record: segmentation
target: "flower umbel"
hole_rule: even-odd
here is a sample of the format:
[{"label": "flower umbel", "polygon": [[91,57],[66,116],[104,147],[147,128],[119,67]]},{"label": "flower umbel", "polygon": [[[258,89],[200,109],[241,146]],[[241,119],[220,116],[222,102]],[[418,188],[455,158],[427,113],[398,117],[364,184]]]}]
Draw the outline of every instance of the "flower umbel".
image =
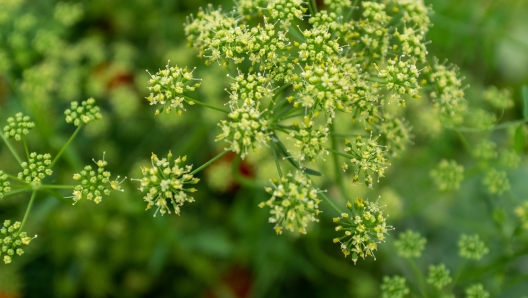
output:
[{"label": "flower umbel", "polygon": [[0,170],[0,199],[2,199],[4,195],[5,194],[11,191],[10,183],[11,182],[7,181],[8,176],[4,172]]},{"label": "flower umbel", "polygon": [[359,257],[364,259],[368,256],[374,256],[374,251],[377,250],[377,244],[383,242],[389,230],[393,230],[395,228],[386,225],[386,217],[381,210],[382,206],[380,206],[375,202],[358,198],[353,205],[348,201],[347,206],[351,213],[342,213],[341,216],[333,219],[334,222],[340,224],[334,229],[337,231],[344,231],[345,235],[339,238],[334,238],[333,243],[341,242],[341,249],[346,258],[351,252],[353,262],[356,263]]},{"label": "flower umbel", "polygon": [[462,234],[458,242],[459,252],[460,256],[467,259],[472,259],[477,261],[481,259],[485,254],[489,253],[489,249],[488,249],[483,241],[481,241],[478,235],[468,235]]},{"label": "flower umbel", "polygon": [[5,220],[2,227],[0,229],[0,257],[3,256],[3,260],[5,264],[11,263],[12,257],[16,254],[20,256],[24,253],[24,250],[20,247],[22,244],[27,245],[38,236],[34,236],[33,238],[28,237],[26,232],[20,232],[21,225],[18,221],[12,224],[10,220]]},{"label": "flower umbel", "polygon": [[95,101],[92,97],[87,100],[80,103],[80,106],[78,102],[71,102],[71,108],[66,110],[65,109],[66,121],[68,123],[72,123],[76,126],[79,126],[83,124],[86,124],[95,120],[102,118],[99,107],[95,105]]},{"label": "flower umbel", "polygon": [[466,294],[466,298],[486,298],[490,297],[490,294],[484,289],[483,285],[479,283],[480,284],[476,284],[469,286],[471,287],[466,288],[465,292]]},{"label": "flower umbel", "polygon": [[49,167],[51,164],[51,154],[38,154],[34,152],[29,155],[28,162],[22,162],[21,164],[23,171],[18,174],[17,178],[23,180],[28,183],[32,183],[36,185],[40,185],[42,180],[43,179],[48,176],[51,176],[53,172]]},{"label": "flower umbel", "polygon": [[[359,182],[359,176],[362,171],[365,172],[365,177],[364,181],[368,188],[372,188],[373,182],[372,177],[370,173],[375,173],[378,177],[383,177],[388,164],[386,157],[387,151],[383,146],[379,145],[375,139],[370,138],[366,141],[363,140],[361,136],[357,136],[354,145],[348,140],[345,141],[345,152],[353,156],[350,160],[357,168],[353,178],[353,182],[356,186]],[[348,169],[348,164],[344,163],[342,166],[344,170]]]},{"label": "flower umbel", "polygon": [[398,255],[405,258],[419,258],[422,254],[427,240],[418,233],[411,230],[407,230],[406,232],[400,234],[398,240],[394,242],[397,249]]},{"label": "flower umbel", "polygon": [[432,264],[429,268],[429,272],[427,280],[427,283],[431,284],[436,288],[440,290],[441,289],[448,284],[452,282],[452,278],[450,276],[450,271],[446,268],[445,264],[440,264],[436,266]]},{"label": "flower umbel", "polygon": [[396,275],[391,277],[387,276],[383,276],[383,282],[381,286],[382,298],[402,298],[406,296],[410,292],[409,288],[405,285],[406,279],[400,276]]},{"label": "flower umbel", "polygon": [[89,165],[85,166],[82,171],[73,175],[73,179],[81,183],[74,188],[73,195],[70,197],[74,200],[73,204],[77,203],[80,199],[85,198],[89,200],[93,200],[98,205],[102,200],[103,195],[110,196],[110,188],[120,190],[112,186],[110,179],[111,173],[105,170],[107,163],[104,159],[104,154],[103,159],[98,161],[93,160],[97,166],[97,170],[95,170]]},{"label": "flower umbel", "polygon": [[268,200],[259,204],[260,209],[266,206],[271,207],[269,222],[275,224],[274,228],[277,233],[281,235],[283,228],[293,232],[298,231],[305,234],[306,228],[310,222],[318,222],[317,215],[322,212],[317,208],[320,201],[317,197],[319,190],[313,187],[310,179],[299,170],[295,174],[289,173],[284,177],[279,180],[275,179],[271,180],[273,187],[268,187],[264,190],[273,196]]},{"label": "flower umbel", "polygon": [[456,190],[460,188],[460,184],[464,178],[464,167],[458,164],[453,160],[442,160],[437,167],[430,172],[430,175],[433,179],[438,188],[442,191]]},{"label": "flower umbel", "polygon": [[181,163],[186,161],[186,156],[177,158],[173,161],[171,152],[169,152],[166,158],[159,159],[156,154],[152,154],[151,159],[152,168],[144,167],[141,170],[144,178],[139,179],[131,179],[141,182],[139,190],[146,193],[143,200],[147,203],[147,210],[155,206],[157,207],[154,217],[159,211],[161,215],[171,212],[169,203],[171,204],[176,214],[180,215],[180,209],[186,202],[191,203],[195,199],[188,194],[195,192],[196,188],[186,188],[186,184],[195,184],[199,182],[199,178],[194,178],[191,173],[192,165],[180,167]]},{"label": "flower umbel", "polygon": [[27,135],[31,129],[35,126],[34,122],[31,122],[29,116],[25,116],[21,113],[17,113],[14,118],[10,116],[7,120],[8,124],[3,128],[5,138],[13,138],[17,141],[20,141],[24,135]]},{"label": "flower umbel", "polygon": [[[193,80],[200,80],[192,76],[193,71],[188,72],[187,68],[181,68],[177,66],[169,66],[170,61],[163,70],[159,70],[156,74],[153,75],[149,73],[150,79],[148,82],[150,86],[148,88],[151,92],[147,99],[151,105],[161,105],[161,108],[156,109],[156,115],[164,111],[169,114],[174,108],[179,116],[185,109],[182,103],[185,101],[184,92],[193,91],[200,87],[200,83],[192,83]],[[190,102],[188,103],[192,105],[194,103]]]}]

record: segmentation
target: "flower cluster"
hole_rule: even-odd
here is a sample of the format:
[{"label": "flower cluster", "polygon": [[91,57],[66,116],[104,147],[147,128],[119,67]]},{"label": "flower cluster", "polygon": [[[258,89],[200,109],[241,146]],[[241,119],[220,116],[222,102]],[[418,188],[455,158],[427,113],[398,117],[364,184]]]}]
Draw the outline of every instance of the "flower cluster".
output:
[{"label": "flower cluster", "polygon": [[484,242],[480,240],[479,235],[468,235],[462,234],[458,242],[459,252],[460,256],[467,259],[472,259],[477,261],[481,259],[485,254],[489,253],[489,249],[486,247]]},{"label": "flower cluster", "polygon": [[2,199],[4,195],[5,194],[11,191],[10,183],[11,182],[7,181],[8,176],[4,172],[0,170],[0,199]]},{"label": "flower cluster", "polygon": [[16,254],[20,256],[25,252],[21,247],[22,244],[27,245],[33,240],[36,236],[32,238],[28,237],[26,232],[20,232],[21,225],[18,221],[12,224],[10,220],[5,220],[2,227],[0,229],[0,256],[4,255],[3,256],[3,261],[6,265],[12,262],[12,257]]},{"label": "flower cluster", "polygon": [[511,90],[507,89],[499,89],[494,86],[490,86],[485,90],[483,98],[487,102],[493,107],[499,109],[506,109],[514,107],[514,102],[512,98],[512,94]]},{"label": "flower cluster", "polygon": [[484,139],[476,145],[473,151],[473,155],[477,158],[485,160],[488,160],[497,158],[498,154],[497,149],[496,151],[497,145],[497,144],[490,140]]},{"label": "flower cluster", "polygon": [[453,160],[443,160],[439,163],[438,167],[432,170],[431,171],[430,175],[439,189],[442,191],[446,191],[455,190],[459,189],[460,185],[464,178],[464,167],[458,164]]},{"label": "flower cluster", "polygon": [[297,122],[293,122],[293,130],[290,132],[289,137],[294,140],[294,146],[299,149],[292,155],[300,162],[307,160],[313,164],[317,158],[324,159],[324,155],[328,155],[328,151],[325,144],[328,138],[328,134],[329,128],[320,125],[317,130],[314,126],[314,122],[307,117],[306,120],[300,124]]},{"label": "flower cluster", "polygon": [[411,230],[407,230],[406,232],[400,234],[398,239],[395,243],[398,255],[405,258],[420,258],[425,247],[427,240],[418,233]]},{"label": "flower cluster", "polygon": [[404,61],[396,57],[393,59],[389,59],[386,68],[382,69],[376,66],[378,70],[378,76],[386,80],[387,82],[387,90],[392,92],[388,103],[396,102],[405,107],[405,102],[401,95],[408,95],[412,97],[419,97],[418,92],[420,87],[417,79],[419,75],[419,72],[415,64],[410,60]]},{"label": "flower cluster", "polygon": [[3,129],[4,133],[4,137],[9,138],[13,138],[17,141],[20,141],[24,135],[27,135],[31,129],[35,126],[34,122],[31,122],[29,116],[25,116],[21,113],[17,113],[14,118],[10,116],[7,120],[8,124]]},{"label": "flower cluster", "polygon": [[70,197],[74,200],[73,205],[83,198],[89,200],[93,200],[97,205],[102,201],[103,195],[110,196],[110,189],[120,190],[118,184],[112,185],[110,179],[111,173],[105,170],[107,163],[104,159],[104,154],[102,159],[94,162],[97,166],[97,170],[95,170],[89,165],[85,166],[83,170],[73,175],[73,179],[81,183],[74,188],[73,195]]},{"label": "flower cluster", "polygon": [[448,284],[452,282],[452,278],[450,276],[450,271],[446,268],[445,264],[441,264],[437,265],[431,265],[429,268],[429,272],[427,280],[427,284],[428,283],[432,285],[436,288],[440,290],[441,289]]},{"label": "flower cluster", "polygon": [[395,157],[399,153],[405,150],[406,145],[411,142],[411,129],[412,129],[404,119],[395,117],[389,114],[387,114],[385,118],[378,126],[378,130],[380,133],[379,141],[384,144],[387,148],[387,153]]},{"label": "flower cluster", "polygon": [[487,186],[488,190],[491,194],[496,194],[500,195],[507,191],[509,191],[511,187],[509,180],[505,171],[495,169],[491,169],[486,172],[484,177],[482,181],[485,186]]},{"label": "flower cluster", "polygon": [[80,106],[78,102],[71,102],[71,108],[66,110],[65,109],[66,121],[68,123],[73,123],[76,127],[93,121],[102,118],[99,107],[95,105],[95,101],[92,97],[87,100],[80,103]]},{"label": "flower cluster", "polygon": [[302,233],[306,233],[306,229],[309,223],[319,221],[316,217],[322,211],[318,210],[320,201],[317,197],[319,190],[313,187],[310,179],[302,172],[296,170],[295,174],[289,173],[278,180],[277,179],[271,180],[273,187],[267,187],[265,190],[271,195],[270,199],[259,204],[260,209],[266,206],[271,207],[269,222],[275,224],[274,228],[277,234],[281,234],[284,228],[292,232],[298,231]]},{"label": "flower cluster", "polygon": [[382,298],[402,298],[406,296],[406,295],[410,293],[410,289],[406,285],[406,279],[400,276],[396,275],[391,277],[387,276],[383,276],[383,282],[381,286]]},{"label": "flower cluster", "polygon": [[509,168],[517,168],[520,162],[521,162],[521,158],[518,153],[514,151],[516,150],[509,149],[511,150],[505,149],[503,149],[500,153],[499,161],[501,165],[502,165]]},{"label": "flower cluster", "polygon": [[222,133],[217,136],[216,141],[223,140],[230,144],[229,149],[240,155],[243,160],[251,148],[254,151],[258,151],[262,144],[267,144],[270,140],[271,132],[268,131],[268,121],[261,117],[262,112],[258,110],[258,106],[244,105],[239,108],[233,107],[228,116],[230,120],[223,120],[218,124],[222,129]]},{"label": "flower cluster", "polygon": [[514,211],[517,216],[520,220],[521,221],[521,225],[524,229],[528,230],[528,201],[525,201],[520,205],[516,207]]},{"label": "flower cluster", "polygon": [[[164,70],[160,70],[154,75],[150,74],[150,80],[148,81],[150,94],[147,99],[151,105],[161,105],[161,108],[156,110],[156,115],[163,111],[170,113],[172,109],[175,109],[178,115],[181,115],[182,111],[186,111],[182,103],[186,100],[184,92],[193,91],[200,87],[200,83],[192,83],[192,82],[200,79],[193,78],[192,74],[194,70],[189,72],[186,68],[181,68],[177,66],[170,66],[167,64]],[[195,102],[188,101],[191,106]]]},{"label": "flower cluster", "polygon": [[18,174],[17,178],[23,180],[27,183],[32,183],[38,186],[44,178],[52,175],[53,171],[49,168],[51,164],[51,154],[38,154],[34,152],[29,155],[28,162],[22,162],[21,164],[23,171]]},{"label": "flower cluster", "polygon": [[170,205],[174,208],[174,212],[179,215],[181,207],[186,203],[194,202],[194,198],[188,194],[195,192],[196,188],[187,188],[187,184],[195,184],[199,182],[199,178],[193,178],[192,165],[180,167],[181,163],[186,161],[186,156],[177,158],[173,161],[171,152],[169,152],[166,158],[159,159],[154,153],[151,157],[152,167],[144,167],[141,169],[143,178],[139,179],[132,179],[140,182],[139,190],[146,193],[143,199],[147,204],[147,210],[155,206],[157,208],[154,217],[159,212],[163,215],[167,213],[171,214]]},{"label": "flower cluster", "polygon": [[466,298],[486,298],[490,297],[490,294],[484,289],[483,285],[479,283],[480,284],[476,284],[469,286],[471,287],[466,288],[465,292],[466,294]]},{"label": "flower cluster", "polygon": [[336,231],[344,231],[344,236],[332,239],[334,243],[341,243],[341,249],[346,258],[352,252],[352,259],[355,264],[359,257],[364,258],[368,256],[374,256],[374,251],[377,250],[377,244],[383,242],[389,230],[394,228],[386,225],[386,217],[381,210],[382,207],[375,203],[358,197],[353,204],[347,201],[347,207],[352,214],[344,213],[339,217],[333,219],[334,222],[340,224],[336,227]]},{"label": "flower cluster", "polygon": [[435,101],[434,105],[445,119],[454,123],[459,123],[462,121],[462,117],[467,107],[467,103],[464,98],[464,92],[462,86],[462,80],[458,75],[458,69],[452,65],[447,66],[443,64],[439,64],[435,59],[435,63],[432,66],[432,68],[427,70],[429,77],[429,81],[435,90],[430,93],[430,95]]},{"label": "flower cluster", "polygon": [[[356,170],[353,177],[353,183],[357,185],[359,182],[359,176],[362,171],[365,172],[364,182],[367,187],[372,188],[373,182],[372,177],[370,173],[375,173],[378,177],[383,177],[388,164],[386,157],[387,151],[383,146],[379,145],[375,139],[369,138],[366,142],[359,136],[357,136],[354,144],[348,140],[345,141],[345,147],[344,151],[353,157],[350,160],[352,164],[356,166]],[[343,170],[347,170],[349,165],[345,162],[343,165]]]}]

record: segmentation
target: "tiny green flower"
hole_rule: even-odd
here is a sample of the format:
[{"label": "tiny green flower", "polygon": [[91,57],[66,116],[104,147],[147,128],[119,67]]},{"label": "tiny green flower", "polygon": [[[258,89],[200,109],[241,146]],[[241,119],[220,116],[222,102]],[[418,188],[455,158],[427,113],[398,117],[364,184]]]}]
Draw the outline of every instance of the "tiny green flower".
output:
[{"label": "tiny green flower", "polygon": [[396,102],[402,106],[405,106],[405,102],[401,95],[407,95],[415,98],[420,97],[418,93],[420,88],[418,81],[419,71],[415,64],[410,60],[405,61],[397,57],[393,59],[390,58],[386,67],[382,68],[376,65],[376,69],[378,70],[378,77],[387,80],[387,90],[391,92],[391,94],[388,103]]},{"label": "tiny green flower", "polygon": [[442,160],[439,164],[437,168],[432,170],[430,174],[438,188],[442,191],[447,191],[456,190],[460,188],[460,184],[464,178],[464,167],[458,164],[453,160]]},{"label": "tiny green flower", "polygon": [[485,255],[489,253],[489,249],[486,247],[484,242],[480,240],[479,236],[475,234],[476,235],[468,235],[462,234],[458,242],[459,252],[460,256],[467,259],[472,259],[477,261],[481,259]]},{"label": "tiny green flower", "polygon": [[466,297],[467,298],[486,298],[490,297],[490,294],[484,288],[482,284],[478,283],[479,284],[475,284],[465,289]]},{"label": "tiny green flower", "polygon": [[411,131],[412,127],[402,118],[397,118],[387,113],[384,120],[378,125],[378,129],[380,133],[379,139],[381,143],[387,146],[387,151],[389,155],[393,156],[397,156],[400,152],[404,151],[406,146],[410,143],[412,138]]},{"label": "tiny green flower", "polygon": [[5,220],[2,227],[0,229],[0,256],[4,255],[3,256],[3,260],[6,265],[12,262],[12,257],[16,254],[20,256],[24,253],[24,250],[20,247],[22,244],[27,245],[35,238],[37,237],[36,235],[32,238],[28,237],[26,232],[20,232],[21,223],[17,221],[12,224],[10,220]]},{"label": "tiny green flower", "polygon": [[73,123],[76,127],[93,121],[102,118],[99,107],[95,105],[95,101],[92,97],[87,100],[80,103],[80,106],[78,102],[71,102],[71,108],[66,110],[65,109],[66,121],[68,123]]},{"label": "tiny green flower", "polygon": [[0,199],[2,199],[6,193],[10,192],[11,190],[10,183],[11,182],[7,181],[8,177],[4,172],[0,170]]},{"label": "tiny green flower", "polygon": [[322,212],[318,209],[320,201],[316,196],[320,191],[312,186],[311,180],[302,172],[296,170],[295,174],[289,173],[278,180],[276,179],[270,180],[273,186],[265,188],[266,192],[272,195],[270,199],[259,204],[260,209],[266,206],[271,207],[269,222],[275,224],[274,228],[277,234],[281,234],[284,228],[293,232],[297,231],[305,234],[307,226],[311,222],[316,222],[320,221],[315,217]]},{"label": "tiny green flower", "polygon": [[429,272],[427,280],[427,284],[428,283],[432,285],[439,290],[441,289],[448,284],[452,282],[452,278],[450,276],[450,271],[446,268],[445,264],[440,264],[436,266],[432,264],[429,268]]},{"label": "tiny green flower", "polygon": [[375,260],[374,252],[377,248],[378,243],[384,242],[389,230],[393,230],[395,228],[386,225],[387,216],[384,216],[380,206],[375,202],[359,198],[352,204],[347,201],[347,207],[352,214],[344,213],[339,217],[334,218],[333,222],[340,224],[336,227],[336,231],[344,231],[344,236],[332,239],[334,243],[341,243],[341,249],[346,258],[352,252],[352,259],[355,264],[359,257],[364,258],[371,255]]},{"label": "tiny green flower", "polygon": [[406,232],[400,234],[398,240],[394,242],[397,249],[398,255],[405,258],[417,258],[421,257],[423,251],[427,240],[418,233],[411,230],[407,230]]},{"label": "tiny green flower", "polygon": [[[148,82],[150,86],[148,88],[151,93],[146,99],[149,101],[150,105],[161,105],[161,108],[156,109],[156,115],[164,111],[169,114],[174,108],[179,116],[185,109],[183,105],[185,98],[184,92],[194,91],[200,87],[200,83],[192,83],[192,81],[198,81],[201,79],[193,78],[193,73],[194,70],[189,72],[186,68],[181,68],[177,66],[169,66],[170,60],[164,69],[159,71],[153,75],[149,73],[150,79]],[[191,100],[189,104],[194,104]]]},{"label": "tiny green flower", "polygon": [[17,178],[23,180],[28,183],[32,183],[36,185],[40,185],[42,180],[46,177],[52,175],[53,171],[49,167],[51,164],[51,154],[38,154],[34,152],[29,155],[28,162],[22,162],[21,164],[23,171],[18,174]]},{"label": "tiny green flower", "polygon": [[509,180],[505,171],[498,170],[494,169],[489,169],[485,174],[483,180],[483,184],[488,187],[488,191],[492,194],[496,194],[500,195],[507,191],[511,188]]},{"label": "tiny green flower", "polygon": [[383,282],[381,286],[382,298],[402,298],[409,294],[410,292],[409,288],[406,285],[406,279],[400,276],[396,275],[391,277],[387,276],[383,276]]},{"label": "tiny green flower", "polygon": [[144,178],[139,179],[132,179],[140,182],[139,190],[146,193],[143,200],[147,203],[147,210],[156,205],[155,217],[159,211],[161,215],[171,212],[169,203],[171,204],[176,214],[179,215],[182,206],[186,203],[193,203],[195,199],[187,194],[198,191],[194,188],[186,188],[186,184],[195,184],[199,182],[199,178],[194,178],[191,173],[192,169],[192,165],[188,165],[184,167],[180,167],[181,163],[186,161],[186,156],[177,158],[173,161],[171,152],[169,152],[166,158],[159,159],[156,154],[152,154],[151,159],[152,168],[144,167],[141,170]]},{"label": "tiny green flower", "polygon": [[25,116],[21,113],[17,113],[14,118],[10,116],[7,120],[8,124],[3,129],[4,133],[4,137],[9,138],[13,138],[17,141],[20,141],[24,135],[27,135],[31,129],[35,126],[34,122],[31,122],[29,116]]}]

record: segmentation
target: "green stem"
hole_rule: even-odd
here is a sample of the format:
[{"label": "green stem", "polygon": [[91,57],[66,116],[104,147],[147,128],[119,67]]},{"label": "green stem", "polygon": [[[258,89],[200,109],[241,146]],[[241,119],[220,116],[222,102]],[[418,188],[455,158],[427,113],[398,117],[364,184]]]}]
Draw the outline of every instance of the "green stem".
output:
[{"label": "green stem", "polygon": [[279,120],[284,118],[291,114],[296,112],[304,108],[302,107],[296,107],[298,108],[294,108],[288,111],[283,113],[276,118],[276,120]]},{"label": "green stem", "polygon": [[197,173],[220,158],[232,150],[227,149],[225,150],[216,156],[212,158],[212,159],[205,163],[201,166],[197,168],[189,174],[192,175],[193,175]]},{"label": "green stem", "polygon": [[26,210],[25,214],[18,232],[19,233],[22,231],[27,220],[34,201],[35,200],[37,191],[35,190],[33,190],[29,203]]},{"label": "green stem", "polygon": [[40,185],[40,188],[45,189],[72,189],[76,187],[75,185],[49,185],[44,184]]},{"label": "green stem", "polygon": [[338,151],[331,148],[326,148],[327,150],[336,154],[350,159],[355,158],[354,156],[344,153]]},{"label": "green stem", "polygon": [[54,159],[49,167],[50,168],[54,167],[53,166],[57,161],[66,149],[68,147],[79,132],[83,125],[79,125],[72,135],[71,135],[69,139],[61,149]]},{"label": "green stem", "polygon": [[458,132],[471,132],[475,133],[487,131],[491,131],[495,130],[504,129],[509,127],[518,125],[528,123],[528,119],[523,119],[525,120],[520,120],[508,122],[493,126],[487,129],[481,129],[466,127],[446,127],[446,128],[457,131]]},{"label": "green stem", "polygon": [[291,84],[284,84],[283,86],[278,89],[275,93],[275,94],[270,102],[269,107],[268,105],[268,110],[271,110],[272,105],[276,105],[275,101],[280,94],[287,88],[291,86]]},{"label": "green stem", "polygon": [[14,195],[18,193],[25,192],[30,190],[32,189],[26,188],[20,188],[22,189],[17,189],[4,194],[4,198],[10,196],[10,195]]},{"label": "green stem", "polygon": [[5,138],[2,132],[0,132],[0,136],[3,140],[19,164],[23,163],[22,162],[22,161],[15,149],[12,146],[8,139]]},{"label": "green stem", "polygon": [[317,5],[315,1],[316,0],[309,0],[309,8],[311,15],[311,17],[314,17],[317,12]]},{"label": "green stem", "polygon": [[460,139],[468,153],[472,153],[471,146],[467,140],[464,136],[460,131],[456,131]]},{"label": "green stem", "polygon": [[25,180],[21,179],[18,178],[18,177],[8,174],[6,174],[8,178],[9,178],[16,181],[23,183],[26,185],[28,185],[28,184]]},{"label": "green stem", "polygon": [[[346,192],[343,181],[343,173],[340,168],[337,154],[333,154],[332,156],[334,168],[334,172],[336,177],[337,183],[342,195],[345,199],[349,200],[349,199]],[[334,121],[330,125],[330,133],[331,143],[332,149],[336,150],[338,148],[337,143],[336,137],[334,134],[335,129],[334,125]]]},{"label": "green stem", "polygon": [[425,283],[422,275],[414,259],[407,259],[414,273],[418,278],[420,291],[423,297],[427,297],[427,293],[425,290]]},{"label": "green stem", "polygon": [[[340,208],[336,206],[328,196],[323,192],[319,192],[319,193],[334,209],[335,210],[340,214],[344,213]],[[313,182],[312,180],[312,184],[316,187],[318,187]]]},{"label": "green stem", "polygon": [[452,284],[450,288],[450,291],[453,291],[454,288],[464,269],[467,262],[467,258],[466,260],[465,258],[462,264],[458,270],[454,280],[453,280]]},{"label": "green stem", "polygon": [[283,176],[282,172],[277,155],[275,147],[272,147],[272,150],[274,158],[276,164],[277,170],[281,179]]},{"label": "green stem", "polygon": [[29,150],[24,136],[22,136],[22,139],[24,147],[26,154],[26,156],[29,162],[30,157]]},{"label": "green stem", "polygon": [[229,114],[230,112],[230,111],[207,104],[196,100],[185,95],[182,96],[186,99],[186,100],[188,104],[193,105],[194,103],[202,106],[216,110],[224,113]]}]

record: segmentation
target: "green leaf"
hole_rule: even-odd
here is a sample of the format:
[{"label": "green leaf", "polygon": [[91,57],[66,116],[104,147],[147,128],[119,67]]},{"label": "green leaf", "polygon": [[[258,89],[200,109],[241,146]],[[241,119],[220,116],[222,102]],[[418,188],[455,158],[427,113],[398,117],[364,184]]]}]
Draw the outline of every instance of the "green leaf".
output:
[{"label": "green leaf", "polygon": [[517,153],[521,153],[523,152],[526,145],[526,137],[523,125],[519,125],[515,131],[514,140],[514,149]]},{"label": "green leaf", "polygon": [[317,176],[321,176],[323,175],[319,172],[309,168],[302,168],[303,172],[308,175]]},{"label": "green leaf", "polygon": [[522,89],[523,105],[523,115],[524,119],[528,120],[528,85],[524,85]]}]

